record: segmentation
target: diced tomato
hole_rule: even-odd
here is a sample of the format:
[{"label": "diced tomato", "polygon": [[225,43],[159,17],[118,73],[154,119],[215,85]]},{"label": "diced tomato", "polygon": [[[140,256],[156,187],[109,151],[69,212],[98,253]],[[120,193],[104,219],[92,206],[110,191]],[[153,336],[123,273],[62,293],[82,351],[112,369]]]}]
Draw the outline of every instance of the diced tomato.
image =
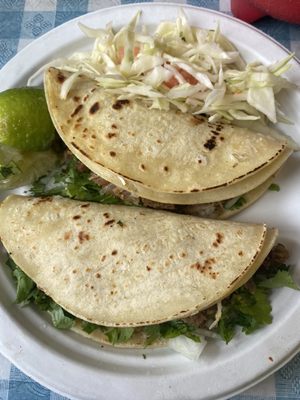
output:
[{"label": "diced tomato", "polygon": [[[193,76],[183,69],[181,68],[177,68],[178,71],[188,83],[192,85],[196,85],[198,82]],[[169,80],[164,82],[165,85],[170,89],[178,85],[179,83],[177,79],[174,76],[169,79]]]},{"label": "diced tomato", "polygon": [[[119,48],[118,53],[118,61],[120,64],[124,56],[124,47],[120,47],[122,48]],[[136,58],[140,51],[140,48],[136,46],[133,48],[133,52],[134,58]]]},{"label": "diced tomato", "polygon": [[181,68],[178,69],[178,70],[186,81],[192,85],[196,85],[198,83],[197,79],[196,79],[190,74],[188,72]]},{"label": "diced tomato", "polygon": [[139,47],[138,47],[134,47],[133,51],[134,57],[137,57],[138,53],[139,55],[140,49]]},{"label": "diced tomato", "polygon": [[178,85],[179,82],[178,81],[173,75],[169,80],[164,82],[164,83],[169,89],[173,88],[173,87]]}]

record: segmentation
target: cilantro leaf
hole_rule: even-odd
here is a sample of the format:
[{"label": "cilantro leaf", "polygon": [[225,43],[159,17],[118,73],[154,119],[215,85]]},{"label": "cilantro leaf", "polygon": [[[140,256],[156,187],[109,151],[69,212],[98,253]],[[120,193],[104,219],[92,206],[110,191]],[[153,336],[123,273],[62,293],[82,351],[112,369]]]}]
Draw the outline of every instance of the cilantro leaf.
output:
[{"label": "cilantro leaf", "polygon": [[11,269],[12,275],[15,281],[16,281],[17,289],[17,293],[15,302],[24,306],[30,302],[31,300],[31,296],[33,288],[34,290],[35,285],[33,281],[18,267],[11,257],[7,257],[9,258],[6,261],[6,265]]},{"label": "cilantro leaf", "polygon": [[218,332],[223,339],[228,343],[233,337],[235,333],[236,326],[241,326],[244,333],[249,334],[259,328],[272,322],[271,312],[272,308],[268,297],[269,291],[266,289],[257,287],[251,291],[244,286],[240,288],[235,292],[224,302],[221,319],[218,325]]},{"label": "cilantro leaf", "polygon": [[224,208],[229,210],[233,210],[241,208],[243,205],[247,203],[247,201],[242,195],[240,198],[239,196],[233,204],[232,205],[232,200],[227,201],[224,205]]},{"label": "cilantro leaf", "polygon": [[1,179],[5,179],[12,175],[14,175],[13,168],[12,166],[0,166],[0,177]]},{"label": "cilantro leaf", "polygon": [[83,331],[89,334],[90,334],[94,331],[99,328],[99,326],[95,324],[85,321],[82,320],[81,323],[81,327]]},{"label": "cilantro leaf", "polygon": [[160,327],[160,332],[162,337],[166,339],[168,339],[176,337],[182,335],[184,335],[197,342],[200,342],[200,337],[192,333],[195,331],[195,328],[181,320],[174,320],[161,324]]},{"label": "cilantro leaf", "polygon": [[268,190],[273,191],[279,192],[280,190],[280,186],[278,184],[274,183],[273,183],[269,186]]},{"label": "cilantro leaf", "polygon": [[258,286],[260,282],[270,278],[272,278],[276,275],[279,270],[282,271],[289,271],[290,266],[282,263],[273,262],[266,268],[259,268],[253,277],[254,281]]},{"label": "cilantro leaf", "polygon": [[32,294],[32,290],[35,286],[34,282],[21,270],[19,268],[15,268],[13,272],[13,276],[16,280],[17,284],[17,293],[15,302],[24,306],[30,302],[31,294]]},{"label": "cilantro leaf", "polygon": [[69,329],[74,325],[75,321],[75,317],[70,314],[57,304],[54,302],[52,302],[51,307],[48,311],[50,313],[54,327],[58,328],[59,329]]},{"label": "cilantro leaf", "polygon": [[289,271],[283,270],[278,270],[275,276],[269,278],[261,281],[258,285],[261,287],[273,289],[276,288],[284,287],[288,287],[293,289],[300,290],[300,288],[294,280]]},{"label": "cilantro leaf", "polygon": [[174,320],[170,321],[157,325],[145,326],[144,331],[147,337],[146,346],[151,344],[160,338],[169,339],[182,335],[186,336],[196,342],[200,342],[200,338],[195,332],[196,328],[188,324],[181,320]]},{"label": "cilantro leaf", "polygon": [[5,264],[10,268],[12,272],[17,268],[18,268],[17,264],[13,261],[13,259],[9,256],[6,261]]},{"label": "cilantro leaf", "polygon": [[70,314],[64,310],[57,304],[48,296],[39,289],[37,287],[35,283],[17,266],[13,260],[9,257],[5,264],[11,269],[14,278],[17,284],[17,290],[16,303],[22,305],[20,306],[25,306],[31,303],[35,304],[40,310],[49,312],[51,316],[53,324],[56,328],[63,329],[68,329],[73,326],[75,317]]},{"label": "cilantro leaf", "polygon": [[148,325],[143,328],[143,330],[147,337],[146,342],[146,346],[150,345],[153,343],[161,337],[160,330],[160,325]]},{"label": "cilantro leaf", "polygon": [[114,328],[116,327],[110,328],[106,327],[102,327],[102,329],[107,337],[111,344],[122,343],[127,342],[132,336],[134,332],[134,328],[128,327],[130,328]]},{"label": "cilantro leaf", "polygon": [[91,180],[92,173],[89,170],[79,171],[79,162],[74,157],[67,162],[51,176],[43,176],[33,183],[30,192],[33,196],[52,196],[57,195],[83,201],[90,201],[105,204],[125,204],[122,200],[112,194],[106,193],[103,190],[101,186]]},{"label": "cilantro leaf", "polygon": [[39,289],[36,287],[32,293],[31,298],[32,303],[33,303],[37,306],[39,310],[43,311],[47,311],[50,309],[53,302],[52,299]]}]

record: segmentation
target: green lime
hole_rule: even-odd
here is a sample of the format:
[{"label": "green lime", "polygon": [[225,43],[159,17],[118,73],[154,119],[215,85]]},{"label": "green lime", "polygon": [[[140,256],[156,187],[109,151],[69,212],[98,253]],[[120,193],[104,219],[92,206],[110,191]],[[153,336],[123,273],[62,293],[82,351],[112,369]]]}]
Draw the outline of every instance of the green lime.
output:
[{"label": "green lime", "polygon": [[48,110],[43,89],[35,88],[15,88],[0,93],[0,143],[5,144],[20,150],[27,151],[35,151],[48,149],[55,135],[55,129],[52,123]]}]

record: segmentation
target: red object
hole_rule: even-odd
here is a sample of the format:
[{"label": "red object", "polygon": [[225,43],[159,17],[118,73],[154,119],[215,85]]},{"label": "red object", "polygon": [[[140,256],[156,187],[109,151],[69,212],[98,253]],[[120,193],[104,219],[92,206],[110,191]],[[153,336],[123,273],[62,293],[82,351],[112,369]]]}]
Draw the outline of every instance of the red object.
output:
[{"label": "red object", "polygon": [[253,3],[247,0],[231,0],[231,10],[234,16],[240,19],[249,23],[251,23],[264,16],[268,14],[263,12],[252,4]]},{"label": "red object", "polygon": [[255,21],[260,18],[267,15],[271,16],[274,18],[292,23],[300,23],[300,0],[231,0],[231,9],[234,16],[243,20],[250,23]]}]

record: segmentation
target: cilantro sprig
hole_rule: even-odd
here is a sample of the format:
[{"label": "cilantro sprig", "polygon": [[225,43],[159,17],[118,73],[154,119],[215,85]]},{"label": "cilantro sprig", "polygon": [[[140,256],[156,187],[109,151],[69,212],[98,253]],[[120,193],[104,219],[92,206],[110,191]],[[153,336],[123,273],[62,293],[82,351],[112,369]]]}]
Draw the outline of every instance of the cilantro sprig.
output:
[{"label": "cilantro sprig", "polygon": [[174,338],[178,336],[182,335],[186,336],[196,342],[200,342],[201,341],[199,336],[196,332],[196,327],[193,326],[181,320],[175,320],[171,321],[156,325],[145,326],[144,331],[147,337],[146,344],[149,345],[161,338],[168,339]]},{"label": "cilantro sprig", "polygon": [[14,174],[13,167],[11,166],[0,166],[0,179],[5,179]]},{"label": "cilantro sprig", "polygon": [[273,191],[279,192],[280,190],[280,186],[278,184],[274,183],[273,183],[269,186],[268,190]]},{"label": "cilantro sprig", "polygon": [[122,200],[113,194],[105,193],[102,187],[95,182],[91,180],[92,172],[86,169],[84,170],[79,170],[79,161],[74,157],[72,157],[62,166],[49,176],[43,176],[34,182],[30,190],[30,194],[34,196],[52,196],[56,195],[82,201],[90,201],[105,204],[125,204]]},{"label": "cilantro sprig", "polygon": [[245,197],[241,196],[237,198],[236,199],[235,201],[232,205],[232,200],[228,200],[224,205],[224,208],[231,211],[236,209],[240,209],[243,205],[247,203],[247,201]]},{"label": "cilantro sprig", "polygon": [[17,294],[15,302],[21,306],[25,306],[31,303],[36,305],[41,311],[47,311],[51,316],[53,325],[59,329],[69,329],[73,326],[75,318],[56,303],[48,296],[38,289],[36,285],[14,262],[10,257],[5,264],[11,269],[13,278],[15,279],[17,287]]},{"label": "cilantro sprig", "polygon": [[233,294],[223,301],[222,315],[217,328],[218,332],[224,341],[227,343],[232,339],[235,334],[237,327],[241,327],[244,334],[249,334],[262,327],[272,322],[272,317],[271,313],[272,309],[270,299],[271,290],[276,288],[287,287],[298,290],[300,290],[299,286],[295,283],[289,271],[290,267],[284,264],[274,262],[267,268],[260,268],[248,283],[235,291]]}]

